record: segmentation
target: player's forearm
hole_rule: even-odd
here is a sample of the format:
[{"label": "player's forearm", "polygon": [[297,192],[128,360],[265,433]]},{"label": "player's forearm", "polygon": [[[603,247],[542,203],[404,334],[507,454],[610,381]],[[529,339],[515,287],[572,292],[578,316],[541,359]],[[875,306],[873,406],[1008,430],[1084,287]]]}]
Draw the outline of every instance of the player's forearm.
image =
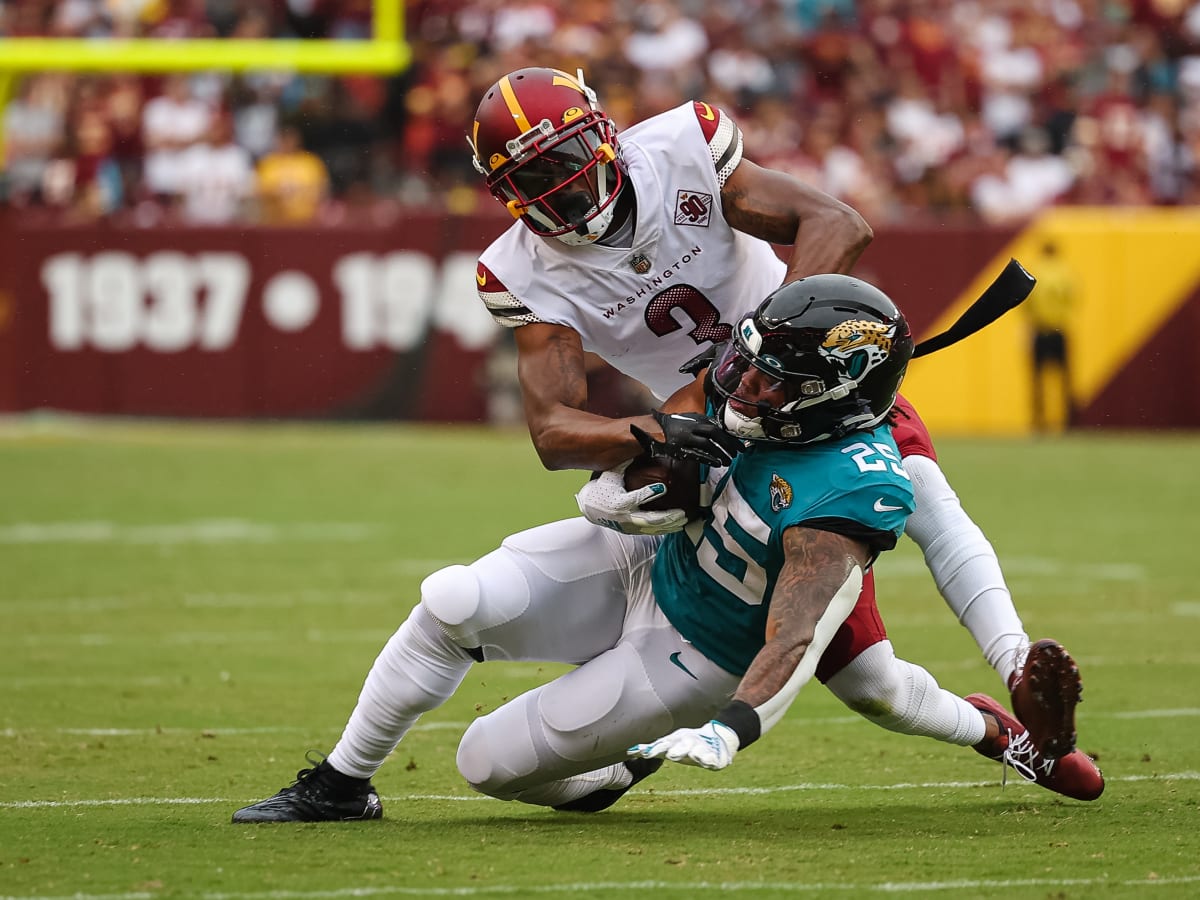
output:
[{"label": "player's forearm", "polygon": [[803,643],[769,642],[761,651],[739,685],[730,703],[713,718],[732,728],[738,735],[741,749],[758,738],[770,728],[765,722],[765,711],[772,702],[788,707],[809,678],[798,679],[793,692],[789,688],[811,644],[811,633]]},{"label": "player's forearm", "polygon": [[587,369],[584,350],[578,333],[564,326],[536,323],[518,328],[515,335],[518,352],[518,378],[521,386],[525,415],[532,442],[543,465],[550,470],[577,469],[600,471],[610,469],[639,455],[641,448],[629,427],[634,424],[656,437],[661,437],[661,429],[650,415],[616,419],[592,413],[587,410]]},{"label": "player's forearm", "polygon": [[731,703],[714,718],[736,731],[741,748],[759,737],[780,720],[805,683],[811,679],[822,654],[855,605],[862,586],[862,568],[866,552],[857,542],[832,534],[795,527],[784,534],[788,559],[773,590],[765,643],[742,678]]},{"label": "player's forearm", "polygon": [[550,470],[573,469],[600,471],[611,469],[639,455],[643,450],[630,431],[630,425],[635,425],[653,435],[661,436],[662,431],[651,416],[613,419],[589,413],[583,410],[561,407],[550,415],[529,418],[530,433],[537,453],[543,465]]},{"label": "player's forearm", "polygon": [[[734,699],[756,710],[769,707],[774,703],[788,705],[803,683],[793,685],[794,676],[812,649],[818,625],[829,610],[849,572],[844,570],[838,579],[838,584],[827,588],[823,586],[793,592],[788,598],[774,597],[771,619],[768,623],[768,639],[747,670],[734,694]],[[775,614],[774,604],[781,599],[788,600],[789,609],[781,614]],[[853,561],[846,559],[847,571]]]},{"label": "player's forearm", "polygon": [[727,221],[733,228],[772,243],[793,245],[784,282],[813,274],[849,272],[873,238],[872,229],[863,217],[850,206],[794,177],[743,160],[722,191],[722,201]]},{"label": "player's forearm", "polygon": [[793,242],[793,251],[789,258],[785,283],[813,274],[828,273],[849,273],[873,238],[873,231],[860,214],[848,206],[839,203],[800,221]]}]

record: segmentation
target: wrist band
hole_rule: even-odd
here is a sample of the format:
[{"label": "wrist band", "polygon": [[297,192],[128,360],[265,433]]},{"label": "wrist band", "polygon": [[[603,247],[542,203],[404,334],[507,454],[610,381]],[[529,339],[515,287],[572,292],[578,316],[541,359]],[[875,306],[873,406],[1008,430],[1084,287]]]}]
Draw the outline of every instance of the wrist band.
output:
[{"label": "wrist band", "polygon": [[749,704],[739,700],[734,700],[714,716],[715,720],[734,731],[739,740],[739,749],[744,748],[756,740],[761,736],[761,721],[759,715]]}]

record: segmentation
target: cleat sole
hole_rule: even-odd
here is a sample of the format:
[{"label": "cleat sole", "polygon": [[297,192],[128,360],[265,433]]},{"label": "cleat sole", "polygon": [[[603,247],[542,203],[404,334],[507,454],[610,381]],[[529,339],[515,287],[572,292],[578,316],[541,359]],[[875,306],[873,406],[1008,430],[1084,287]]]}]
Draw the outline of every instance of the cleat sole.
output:
[{"label": "cleat sole", "polygon": [[1082,684],[1078,667],[1067,651],[1056,641],[1045,639],[1032,644],[1021,678],[1012,693],[1014,711],[1030,731],[1030,736],[1042,754],[1052,759],[1059,759],[1073,752],[1076,746],[1075,708],[1082,699]]}]

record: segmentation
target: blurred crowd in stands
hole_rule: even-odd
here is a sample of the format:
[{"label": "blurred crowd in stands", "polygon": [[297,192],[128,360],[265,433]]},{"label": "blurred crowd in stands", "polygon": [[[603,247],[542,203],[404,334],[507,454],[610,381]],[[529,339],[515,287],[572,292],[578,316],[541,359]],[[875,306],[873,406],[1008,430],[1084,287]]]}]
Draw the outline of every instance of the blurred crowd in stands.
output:
[{"label": "blurred crowd in stands", "polygon": [[[283,72],[170,75],[27,73],[18,78],[3,115],[4,164],[0,203],[86,221],[105,218],[146,227],[175,222],[191,224],[389,222],[413,207],[459,213],[498,208],[484,192],[464,141],[479,94],[502,73],[530,64],[583,70],[620,127],[695,98],[720,106],[740,122],[749,159],[790,172],[852,204],[876,225],[904,220],[1018,222],[1050,204],[1200,204],[1200,0],[413,0],[406,7],[406,32],[414,54],[412,67],[393,78],[306,76]],[[0,0],[0,36],[363,39],[371,32],[371,0]]]}]

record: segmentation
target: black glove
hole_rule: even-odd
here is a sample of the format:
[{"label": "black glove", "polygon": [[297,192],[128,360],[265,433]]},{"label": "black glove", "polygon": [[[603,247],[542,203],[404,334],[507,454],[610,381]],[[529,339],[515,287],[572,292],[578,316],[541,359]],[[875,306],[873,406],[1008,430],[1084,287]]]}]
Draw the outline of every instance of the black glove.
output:
[{"label": "black glove", "polygon": [[664,413],[655,409],[651,414],[663,430],[664,438],[660,442],[636,426],[631,425],[630,430],[647,454],[654,456],[667,456],[683,459],[693,459],[712,466],[727,466],[743,447],[741,441],[727,432],[713,419],[701,413]]}]

